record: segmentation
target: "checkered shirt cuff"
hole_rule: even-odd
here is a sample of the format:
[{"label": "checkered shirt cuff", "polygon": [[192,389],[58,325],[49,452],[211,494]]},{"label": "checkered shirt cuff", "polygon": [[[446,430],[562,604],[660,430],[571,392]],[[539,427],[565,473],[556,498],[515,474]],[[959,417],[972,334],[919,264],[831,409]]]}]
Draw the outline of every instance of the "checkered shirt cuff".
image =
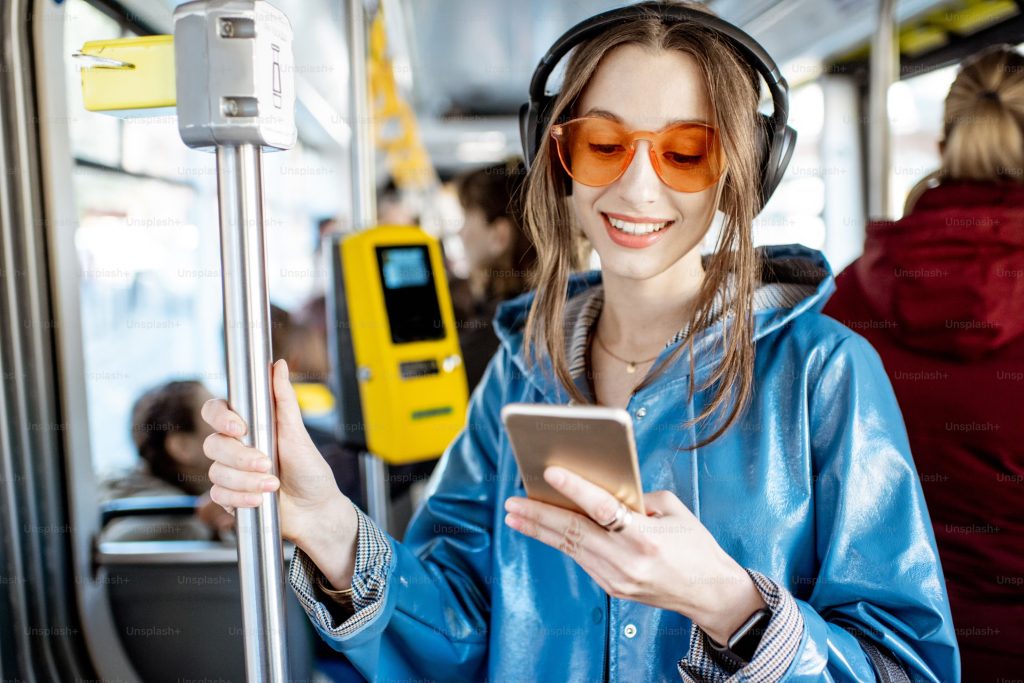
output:
[{"label": "checkered shirt cuff", "polygon": [[288,576],[289,582],[311,620],[329,635],[339,637],[350,636],[370,621],[383,608],[387,576],[392,560],[392,548],[387,537],[374,522],[355,506],[358,518],[357,547],[354,571],[351,587],[350,605],[332,599],[319,589],[319,583],[326,580],[312,561],[300,548],[296,547]]},{"label": "checkered shirt cuff", "polygon": [[747,571],[772,614],[753,659],[739,670],[735,670],[714,657],[705,633],[695,625],[691,629],[689,656],[678,663],[679,674],[685,683],[768,683],[779,681],[788,669],[797,652],[804,630],[803,618],[793,597],[787,590],[761,573],[748,569]]}]

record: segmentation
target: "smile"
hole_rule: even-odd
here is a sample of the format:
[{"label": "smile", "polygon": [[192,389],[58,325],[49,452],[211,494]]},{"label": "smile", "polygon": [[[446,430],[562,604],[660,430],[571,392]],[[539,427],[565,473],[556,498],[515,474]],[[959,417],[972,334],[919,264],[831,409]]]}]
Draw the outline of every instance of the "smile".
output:
[{"label": "smile", "polygon": [[648,247],[661,238],[674,221],[645,217],[630,217],[619,214],[612,214],[602,213],[606,229],[611,240],[617,245],[635,249]]},{"label": "smile", "polygon": [[643,235],[659,231],[669,225],[672,221],[656,222],[635,222],[618,219],[608,215],[608,221],[613,227],[628,234]]}]

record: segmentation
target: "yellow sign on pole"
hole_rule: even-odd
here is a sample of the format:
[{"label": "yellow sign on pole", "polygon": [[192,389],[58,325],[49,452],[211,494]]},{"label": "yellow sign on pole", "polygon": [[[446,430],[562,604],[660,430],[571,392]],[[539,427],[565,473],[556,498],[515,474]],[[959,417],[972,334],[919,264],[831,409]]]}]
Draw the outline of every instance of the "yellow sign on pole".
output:
[{"label": "yellow sign on pole", "polygon": [[75,56],[83,62],[81,73],[84,106],[87,110],[115,114],[146,115],[160,114],[160,110],[176,106],[174,35],[157,35],[121,39],[88,41]]}]

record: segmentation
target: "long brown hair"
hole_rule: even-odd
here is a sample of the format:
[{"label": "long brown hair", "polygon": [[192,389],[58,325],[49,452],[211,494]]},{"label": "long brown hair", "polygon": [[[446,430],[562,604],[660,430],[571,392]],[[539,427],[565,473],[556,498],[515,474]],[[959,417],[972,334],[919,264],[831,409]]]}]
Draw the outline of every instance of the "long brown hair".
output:
[{"label": "long brown hair", "polygon": [[1024,181],[1024,55],[1009,45],[997,45],[986,49],[965,60],[945,101],[942,176],[951,179],[989,182],[1008,180]]},{"label": "long brown hair", "polygon": [[[705,276],[690,322],[690,338],[633,391],[647,385],[685,350],[689,352],[690,370],[689,399],[696,391],[693,339],[697,332],[713,322],[715,298],[727,288],[732,273],[734,286],[732,298],[723,301],[722,319],[727,320],[722,339],[723,359],[700,387],[701,391],[717,385],[712,399],[705,410],[685,423],[689,427],[716,414],[726,414],[712,435],[688,448],[698,448],[715,440],[734,423],[752,391],[754,360],[752,302],[758,267],[751,237],[751,224],[760,204],[759,155],[756,74],[717,33],[690,21],[664,23],[654,10],[650,15],[627,21],[577,46],[569,59],[562,87],[553,109],[552,122],[572,117],[578,100],[607,52],[621,45],[634,44],[653,50],[677,50],[691,56],[700,68],[713,109],[712,122],[718,131],[727,167],[721,183],[718,209],[726,216],[716,247],[707,263]],[[579,243],[583,233],[575,225],[562,169],[554,160],[547,130],[528,176],[525,203],[526,226],[539,253],[538,290],[526,322],[527,359],[534,364],[544,348],[550,357],[555,375],[576,402],[587,402],[572,380],[567,363],[563,320],[569,274],[581,266]],[[682,6],[708,11],[700,5],[688,2],[675,2]]]}]

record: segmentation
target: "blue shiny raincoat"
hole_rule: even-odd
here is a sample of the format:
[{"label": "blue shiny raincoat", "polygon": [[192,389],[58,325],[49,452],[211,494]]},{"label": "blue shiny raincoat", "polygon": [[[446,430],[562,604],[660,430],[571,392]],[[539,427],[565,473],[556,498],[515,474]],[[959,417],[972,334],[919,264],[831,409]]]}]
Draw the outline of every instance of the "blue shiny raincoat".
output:
[{"label": "blue shiny raincoat", "polygon": [[[755,307],[756,364],[753,397],[737,423],[709,446],[685,451],[706,432],[680,427],[710,400],[710,391],[699,391],[688,401],[689,363],[686,355],[630,399],[644,491],[671,490],[702,521],[725,551],[750,572],[775,614],[752,662],[737,673],[707,654],[701,633],[684,615],[610,597],[569,557],[504,525],[506,498],[526,495],[498,411],[508,402],[568,403],[567,392],[550,376],[550,367],[527,368],[523,355],[523,327],[533,294],[505,303],[494,322],[502,345],[472,398],[466,427],[443,456],[438,487],[415,515],[403,543],[393,540],[360,513],[354,609],[341,613],[315,588],[317,570],[299,550],[289,578],[322,637],[374,681],[648,681],[731,680],[792,681],[875,681],[877,670],[901,668],[915,681],[959,681],[959,660],[941,567],[898,406],[879,358],[863,338],[818,312],[834,288],[830,269],[820,253],[796,245],[761,249],[765,265]],[[695,339],[697,386],[717,364],[721,320]],[[570,285],[571,303],[599,286],[600,273],[576,275]]]}]

